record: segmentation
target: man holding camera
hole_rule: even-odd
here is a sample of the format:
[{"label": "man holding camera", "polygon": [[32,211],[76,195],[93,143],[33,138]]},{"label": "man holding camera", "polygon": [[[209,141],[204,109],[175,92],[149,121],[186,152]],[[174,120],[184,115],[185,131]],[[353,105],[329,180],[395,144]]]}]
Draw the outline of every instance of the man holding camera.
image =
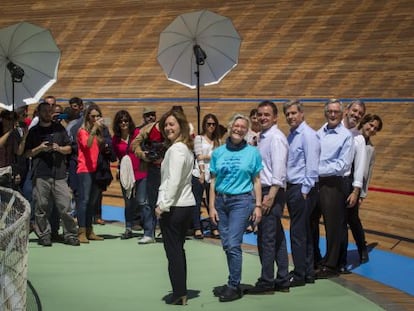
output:
[{"label": "man holding camera", "polygon": [[39,118],[39,123],[30,129],[26,139],[25,150],[25,155],[32,158],[33,184],[33,197],[35,209],[35,220],[37,227],[37,233],[39,237],[39,244],[43,246],[52,246],[51,235],[51,228],[49,220],[50,208],[49,201],[52,200],[57,208],[63,223],[64,240],[65,244],[76,246],[80,245],[77,235],[78,230],[75,221],[70,215],[70,192],[66,180],[66,155],[71,154],[70,140],[65,129],[60,123],[52,121],[52,107],[47,103],[41,103],[38,108]]}]

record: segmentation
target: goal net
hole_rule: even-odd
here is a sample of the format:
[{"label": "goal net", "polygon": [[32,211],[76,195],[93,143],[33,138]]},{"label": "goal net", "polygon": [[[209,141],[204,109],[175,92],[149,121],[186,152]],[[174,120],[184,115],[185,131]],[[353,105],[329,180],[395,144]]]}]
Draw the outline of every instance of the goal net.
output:
[{"label": "goal net", "polygon": [[28,201],[24,199],[22,195],[17,192],[7,188],[0,187],[0,311],[5,311],[14,310],[12,311],[26,310],[27,264],[28,266],[28,242],[30,213],[30,205]]}]

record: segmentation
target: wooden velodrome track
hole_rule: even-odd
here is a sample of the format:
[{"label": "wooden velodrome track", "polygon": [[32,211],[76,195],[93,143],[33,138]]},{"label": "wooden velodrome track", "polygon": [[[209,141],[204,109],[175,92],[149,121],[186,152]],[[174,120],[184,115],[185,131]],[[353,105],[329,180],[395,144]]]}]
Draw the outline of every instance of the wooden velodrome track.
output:
[{"label": "wooden velodrome track", "polygon": [[[378,247],[414,258],[414,217],[411,212],[414,201],[414,175],[412,171],[414,164],[414,100],[413,91],[414,79],[413,0],[378,1],[372,0],[331,1],[323,0],[293,1],[257,0],[222,1],[218,0],[203,1],[133,0],[14,1],[2,0],[0,28],[24,20],[50,29],[62,52],[58,82],[47,92],[64,101],[73,96],[98,100],[106,117],[112,118],[118,109],[127,108],[139,124],[143,106],[155,106],[159,116],[172,105],[182,105],[192,123],[196,125],[196,92],[167,80],[156,59],[159,34],[179,14],[206,8],[230,18],[243,39],[238,65],[219,85],[201,88],[202,115],[211,112],[217,114],[223,124],[233,112],[247,113],[262,99],[288,99],[296,97],[309,100],[306,104],[306,117],[309,124],[318,129],[323,122],[322,102],[327,98],[368,98],[368,111],[382,116],[385,128],[373,139],[377,149],[377,159],[372,184],[372,190],[361,211],[361,217],[368,232],[368,242],[378,242]],[[119,195],[118,185],[114,182],[107,194]],[[108,204],[121,205],[119,198],[105,197]],[[287,133],[287,125],[281,114],[278,125]],[[392,292],[400,302],[405,299]],[[385,289],[384,294],[389,294],[391,290]]]}]

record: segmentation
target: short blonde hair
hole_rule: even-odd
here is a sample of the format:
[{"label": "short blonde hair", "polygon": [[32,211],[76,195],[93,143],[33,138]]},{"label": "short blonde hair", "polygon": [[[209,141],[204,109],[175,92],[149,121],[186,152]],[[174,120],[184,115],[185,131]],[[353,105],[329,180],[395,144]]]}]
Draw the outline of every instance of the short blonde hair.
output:
[{"label": "short blonde hair", "polygon": [[249,117],[246,116],[242,114],[238,113],[235,113],[231,118],[229,123],[228,124],[228,132],[230,132],[230,130],[234,124],[237,120],[242,119],[246,121],[247,123],[248,128],[250,128],[250,121]]}]

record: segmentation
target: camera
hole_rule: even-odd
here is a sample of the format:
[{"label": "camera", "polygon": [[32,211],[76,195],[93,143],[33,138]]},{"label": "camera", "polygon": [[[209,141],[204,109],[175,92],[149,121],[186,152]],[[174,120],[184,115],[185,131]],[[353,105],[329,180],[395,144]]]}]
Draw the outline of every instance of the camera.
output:
[{"label": "camera", "polygon": [[146,154],[147,159],[152,162],[160,159],[163,158],[167,148],[163,142],[157,142],[151,141],[147,139],[148,140],[144,140],[141,144],[141,148]]},{"label": "camera", "polygon": [[55,122],[59,122],[63,120],[68,120],[69,118],[68,114],[64,113],[60,113],[53,116],[53,121]]}]

